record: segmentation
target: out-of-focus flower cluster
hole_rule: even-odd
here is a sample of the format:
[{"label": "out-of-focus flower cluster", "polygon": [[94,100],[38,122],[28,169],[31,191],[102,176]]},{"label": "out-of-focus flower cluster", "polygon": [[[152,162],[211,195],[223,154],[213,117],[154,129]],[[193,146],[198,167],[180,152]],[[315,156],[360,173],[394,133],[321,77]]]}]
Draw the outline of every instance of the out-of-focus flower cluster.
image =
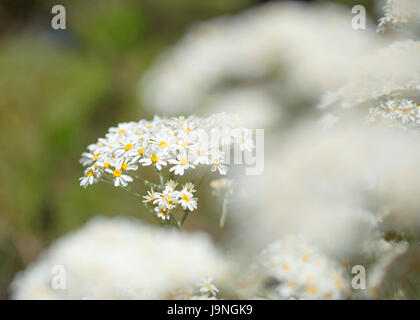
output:
[{"label": "out-of-focus flower cluster", "polygon": [[273,243],[266,248],[261,253],[247,275],[238,285],[239,292],[247,298],[255,297],[277,299],[340,299],[345,298],[348,294],[349,282],[345,275],[344,268],[335,261],[327,257],[316,248],[306,243],[301,236],[287,236]]},{"label": "out-of-focus flower cluster", "polygon": [[[275,137],[269,142],[264,175],[256,177],[239,177],[237,194],[242,196],[235,201],[230,215],[232,228],[231,245],[238,249],[238,257],[251,256],[279,238],[289,234],[302,234],[309,243],[322,253],[330,257],[338,265],[345,264],[349,266],[360,264],[366,267],[369,273],[367,285],[372,296],[376,296],[376,277],[386,273],[384,256],[396,257],[396,248],[406,244],[405,239],[417,239],[420,222],[418,211],[420,204],[418,195],[420,176],[417,162],[420,156],[418,136],[410,132],[396,131],[390,128],[363,126],[357,116],[351,121],[345,121],[327,131],[322,131],[314,124],[306,124],[289,132],[282,137]],[[356,293],[366,298],[367,293]],[[300,252],[297,245],[294,252]],[[308,296],[296,295],[303,298]]]},{"label": "out-of-focus flower cluster", "polygon": [[[196,25],[180,42],[163,54],[141,80],[141,94],[145,105],[164,114],[177,114],[181,112],[196,110],[199,106],[208,107],[217,96],[217,101],[229,101],[234,93],[236,101],[243,94],[246,101],[250,92],[258,91],[261,95],[265,95],[264,103],[253,105],[249,102],[242,103],[238,112],[246,118],[254,108],[261,114],[267,114],[265,126],[272,125],[273,114],[270,101],[274,101],[276,107],[292,107],[306,100],[317,99],[319,94],[325,90],[335,88],[350,76],[354,71],[353,64],[358,61],[366,54],[382,45],[383,41],[370,29],[360,32],[355,32],[349,23],[349,14],[347,8],[331,4],[304,4],[283,2],[269,4],[250,9],[243,13],[233,16],[222,17]],[[229,110],[231,104],[227,103],[224,110]]]},{"label": "out-of-focus flower cluster", "polygon": [[384,16],[379,19],[377,30],[379,32],[383,32],[390,28],[398,28],[406,25],[410,23],[420,23],[420,8],[417,0],[386,0],[386,3],[384,7]]},{"label": "out-of-focus flower cluster", "polygon": [[355,108],[362,110],[367,118],[368,122],[375,122],[379,120],[385,120],[391,125],[404,128],[413,127],[418,128],[417,122],[418,118],[418,106],[420,102],[420,41],[406,40],[391,44],[374,55],[366,57],[365,61],[358,66],[358,74],[349,83],[335,91],[330,92],[325,95],[322,102],[319,106],[322,109],[326,109],[329,116],[324,116],[323,125],[328,127],[337,122],[332,120],[352,116]]},{"label": "out-of-focus flower cluster", "polygon": [[[12,297],[16,299],[168,299],[172,298],[185,299],[204,299],[213,298],[219,292],[212,280],[222,284],[226,283],[228,275],[227,264],[223,256],[214,246],[205,234],[193,234],[147,226],[134,219],[122,218],[95,218],[80,229],[65,236],[57,241],[34,263],[16,277],[11,287]],[[52,283],[54,276],[61,277],[66,287],[55,288]],[[56,266],[62,267],[64,274],[53,273]]]}]

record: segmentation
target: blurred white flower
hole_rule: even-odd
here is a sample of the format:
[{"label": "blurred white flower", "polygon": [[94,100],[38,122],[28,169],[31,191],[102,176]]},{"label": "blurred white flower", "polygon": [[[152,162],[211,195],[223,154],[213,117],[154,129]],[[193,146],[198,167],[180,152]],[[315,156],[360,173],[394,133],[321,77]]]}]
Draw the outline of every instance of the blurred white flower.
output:
[{"label": "blurred white flower", "polygon": [[207,294],[210,296],[216,296],[219,291],[219,290],[213,283],[213,279],[208,277],[208,278],[201,279],[203,280],[197,285],[200,287],[200,292],[206,294]]},{"label": "blurred white flower", "polygon": [[[19,272],[10,287],[12,299],[160,299],[171,298],[175,291],[193,289],[201,278],[209,276],[223,283],[227,275],[227,263],[206,235],[200,234],[181,233],[176,230],[163,229],[145,225],[133,218],[94,218],[81,228],[61,238],[54,243],[33,263],[25,271]],[[63,266],[66,273],[66,288],[54,290],[51,285],[53,275],[51,269],[57,265]]]},{"label": "blurred white flower", "polygon": [[384,16],[378,20],[377,32],[383,32],[391,27],[394,28],[409,24],[410,23],[420,23],[420,3],[416,0],[386,0],[385,6],[383,7],[384,11]]},{"label": "blurred white flower", "polygon": [[372,55],[367,55],[364,62],[355,67],[358,71],[347,84],[335,91],[328,92],[324,97],[319,107],[335,117],[353,117],[355,108],[367,117],[369,122],[374,122],[379,119],[387,119],[389,124],[397,127],[418,129],[417,121],[418,107],[420,103],[420,42],[411,40],[396,42]]},{"label": "blurred white flower", "polygon": [[[224,108],[220,102],[226,103],[224,111],[245,107],[244,111],[256,108],[252,114],[261,113],[253,124],[264,123],[269,126],[272,120],[271,101],[275,101],[274,108],[284,104],[292,105],[306,99],[316,99],[323,90],[336,88],[354,72],[353,65],[368,52],[382,45],[383,40],[376,36],[372,27],[362,32],[354,32],[349,23],[349,8],[329,3],[306,4],[287,2],[279,2],[259,6],[233,16],[227,16],[200,23],[194,27],[172,48],[163,54],[141,80],[140,87],[143,104],[154,112],[158,111],[167,114],[176,114],[187,111],[195,111],[200,106],[204,105],[210,108]],[[242,106],[235,105],[235,100],[242,101],[251,95],[252,100]],[[262,101],[261,106],[253,105],[253,101]]]},{"label": "blurred white flower", "polygon": [[418,169],[418,160],[420,156],[420,144],[417,136],[409,132],[377,127],[368,127],[356,121],[344,121],[325,133],[316,126],[307,123],[271,138],[271,142],[267,140],[264,175],[252,177],[238,177],[236,195],[231,204],[231,231],[228,236],[239,257],[255,252],[285,234],[292,233],[300,233],[324,252],[341,260],[347,260],[368,250],[369,245],[382,238],[386,230],[397,232],[409,231],[415,233],[420,227],[419,207],[420,173]]},{"label": "blurred white flower", "polygon": [[349,283],[349,279],[345,276],[344,269],[334,260],[324,255],[315,247],[304,241],[303,237],[295,236],[287,236],[271,244],[259,255],[255,264],[251,268],[252,272],[249,278],[245,278],[241,284],[242,288],[250,286],[255,289],[247,292],[246,295],[254,295],[259,297],[275,299],[343,299],[348,295]]}]

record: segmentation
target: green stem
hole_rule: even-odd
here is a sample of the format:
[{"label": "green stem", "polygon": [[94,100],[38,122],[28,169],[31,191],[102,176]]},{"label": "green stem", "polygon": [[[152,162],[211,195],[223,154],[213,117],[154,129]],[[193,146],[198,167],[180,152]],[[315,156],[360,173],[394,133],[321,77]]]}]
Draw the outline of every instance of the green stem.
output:
[{"label": "green stem", "polygon": [[208,174],[210,171],[210,170],[209,168],[206,172],[201,178],[198,184],[197,185],[197,189],[196,189],[197,191],[200,187],[205,178]]},{"label": "green stem", "polygon": [[222,212],[219,223],[219,227],[222,228],[224,227],[226,221],[227,211],[228,198],[226,195],[223,200],[222,208]]},{"label": "green stem", "polygon": [[188,210],[184,210],[184,214],[179,224],[179,227],[182,227],[189,214],[189,211]]}]

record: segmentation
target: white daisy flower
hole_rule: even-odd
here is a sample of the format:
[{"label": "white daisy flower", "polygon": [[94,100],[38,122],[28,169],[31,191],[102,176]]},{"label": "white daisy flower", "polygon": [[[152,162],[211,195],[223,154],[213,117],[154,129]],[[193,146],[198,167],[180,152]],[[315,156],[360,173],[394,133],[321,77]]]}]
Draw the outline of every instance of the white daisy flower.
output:
[{"label": "white daisy flower", "polygon": [[[106,172],[111,173],[114,179],[114,186],[117,187],[121,185],[121,186],[126,187],[128,184],[128,182],[132,182],[133,178],[125,173],[130,167],[130,165],[122,161],[117,162],[119,163],[113,163],[110,165],[114,167],[113,171],[111,168],[109,168],[105,169]],[[131,166],[132,169],[135,166]]]},{"label": "white daisy flower", "polygon": [[196,208],[197,210],[197,198],[194,198],[192,193],[187,191],[184,191],[184,190],[180,192],[179,197],[179,201],[181,205],[184,210],[189,209],[187,210],[194,211]]},{"label": "white daisy flower", "polygon": [[190,182],[186,182],[188,183],[185,183],[181,192],[187,192],[192,193],[196,192],[194,184]]},{"label": "white daisy flower", "polygon": [[143,203],[147,203],[152,202],[156,199],[157,195],[156,194],[153,190],[152,188],[150,191],[147,191],[147,195],[146,195],[142,197],[146,200],[143,200]]},{"label": "white daisy flower", "polygon": [[98,182],[101,175],[101,172],[97,170],[98,169],[94,166],[91,166],[85,170],[85,174],[83,177],[79,178],[80,182],[80,186],[81,186],[84,188],[88,187],[87,186]]},{"label": "white daisy flower", "polygon": [[211,278],[204,278],[198,285],[200,288],[200,292],[203,293],[209,294],[215,296],[216,296],[219,291],[219,290],[213,283],[213,279]]},{"label": "white daisy flower", "polygon": [[170,209],[167,208],[155,207],[154,211],[156,212],[157,217],[163,220],[169,220],[170,218],[170,213],[169,215]]},{"label": "white daisy flower", "polygon": [[153,165],[160,171],[162,168],[162,166],[166,166],[167,162],[165,161],[166,157],[164,153],[162,151],[158,150],[151,150],[146,157],[142,159],[141,158],[139,162],[143,164],[143,166],[148,166]]},{"label": "white daisy flower", "polygon": [[171,159],[170,158],[169,163],[174,164],[176,165],[169,169],[170,172],[174,171],[175,175],[183,175],[185,170],[192,168],[194,169],[195,167],[191,162],[191,160],[190,160],[185,152],[183,152],[178,154],[176,159]]},{"label": "white daisy flower", "polygon": [[166,186],[162,193],[155,193],[155,199],[153,200],[153,204],[158,206],[161,208],[166,208],[170,209],[174,208],[178,199],[178,192],[169,186]]},{"label": "white daisy flower", "polygon": [[213,159],[211,170],[211,172],[215,172],[216,170],[218,171],[220,175],[226,175],[228,167],[227,166],[222,164],[223,158],[220,156],[214,156]]}]

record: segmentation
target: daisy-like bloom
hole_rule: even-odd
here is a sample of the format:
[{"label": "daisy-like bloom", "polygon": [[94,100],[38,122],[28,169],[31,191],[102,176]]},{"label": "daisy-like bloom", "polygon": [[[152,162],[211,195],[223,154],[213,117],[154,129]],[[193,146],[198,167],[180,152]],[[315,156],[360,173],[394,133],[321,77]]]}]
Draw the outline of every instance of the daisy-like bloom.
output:
[{"label": "daisy-like bloom", "polygon": [[163,220],[170,220],[170,210],[171,209],[158,206],[159,207],[155,207],[155,209],[154,209],[156,213],[157,217]]},{"label": "daisy-like bloom", "polygon": [[116,148],[114,154],[116,155],[114,156],[120,157],[125,156],[128,152],[132,151],[134,146],[135,146],[137,141],[136,137],[132,136],[128,136],[130,137],[126,137],[122,138],[119,144],[120,144],[120,146]]},{"label": "daisy-like bloom", "polygon": [[196,191],[194,184],[190,182],[188,182],[184,184],[182,192],[183,191],[185,191],[191,193],[197,192]]},{"label": "daisy-like bloom", "polygon": [[226,175],[228,167],[226,165],[222,164],[223,160],[223,157],[220,155],[215,155],[213,158],[211,170],[213,172],[217,171],[222,175]]},{"label": "daisy-like bloom", "polygon": [[253,140],[252,137],[252,131],[250,130],[237,130],[236,138],[239,145],[241,151],[246,151],[250,152],[253,150],[254,146]]},{"label": "daisy-like bloom", "polygon": [[185,170],[189,169],[190,168],[195,168],[194,164],[191,163],[192,161],[190,157],[185,153],[187,152],[182,152],[177,155],[176,159],[170,159],[168,163],[175,164],[169,171],[174,171],[175,175],[183,175]]},{"label": "daisy-like bloom", "polygon": [[136,170],[138,166],[134,166],[127,163],[122,160],[120,160],[120,161],[116,163],[112,163],[109,168],[105,169],[105,171],[112,174],[114,181],[114,186],[118,187],[120,185],[124,187],[128,186],[128,182],[132,182],[133,178],[127,174],[126,173],[127,170]]},{"label": "daisy-like bloom", "polygon": [[174,190],[171,186],[167,185],[166,185],[165,189],[160,193],[155,193],[155,199],[153,200],[153,204],[158,206],[158,207],[167,209],[171,209],[175,207],[179,196],[177,191]]},{"label": "daisy-like bloom", "polygon": [[96,162],[98,159],[100,155],[99,150],[98,152],[99,146],[92,144],[87,147],[87,149],[90,151],[82,153],[81,157],[80,162],[83,166],[88,166]]},{"label": "daisy-like bloom", "polygon": [[157,168],[156,169],[160,171],[162,168],[162,166],[166,166],[167,162],[165,161],[166,157],[165,153],[160,150],[156,149],[152,150],[151,150],[144,156],[146,157],[142,159],[141,158],[139,162],[144,166],[148,166],[153,165]]},{"label": "daisy-like bloom", "polygon": [[156,199],[157,195],[156,194],[153,190],[153,188],[149,191],[147,191],[147,195],[146,195],[142,197],[146,200],[143,200],[143,203],[147,203],[152,202]]},{"label": "daisy-like bloom", "polygon": [[101,173],[97,168],[96,166],[90,166],[92,167],[88,167],[85,171],[85,175],[83,177],[79,178],[80,182],[80,186],[81,186],[84,188],[88,187],[87,186],[98,182],[101,175]]},{"label": "daisy-like bloom", "polygon": [[204,278],[198,285],[200,288],[200,293],[207,294],[211,296],[216,296],[219,291],[219,290],[213,283],[213,279],[209,277],[210,278]]},{"label": "daisy-like bloom", "polygon": [[181,205],[184,210],[189,209],[187,210],[194,211],[196,208],[197,210],[197,198],[194,198],[192,193],[187,191],[183,189],[180,193],[179,196],[179,201]]}]

